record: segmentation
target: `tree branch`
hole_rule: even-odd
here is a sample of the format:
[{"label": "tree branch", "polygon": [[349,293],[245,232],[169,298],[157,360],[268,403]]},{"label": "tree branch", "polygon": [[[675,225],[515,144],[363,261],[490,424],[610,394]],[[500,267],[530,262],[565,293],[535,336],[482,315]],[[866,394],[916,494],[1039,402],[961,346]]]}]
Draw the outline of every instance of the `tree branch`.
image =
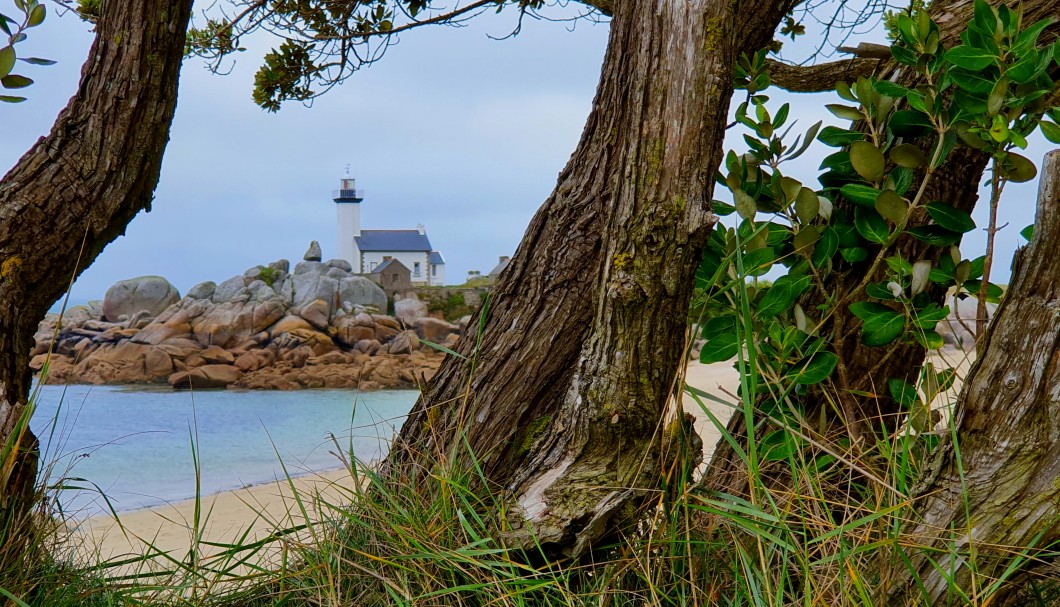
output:
[{"label": "tree branch", "polygon": [[769,71],[773,83],[781,88],[793,92],[808,93],[834,90],[836,82],[849,82],[874,74],[885,62],[879,59],[860,58],[856,57],[851,59],[809,66],[798,66],[768,59]]}]

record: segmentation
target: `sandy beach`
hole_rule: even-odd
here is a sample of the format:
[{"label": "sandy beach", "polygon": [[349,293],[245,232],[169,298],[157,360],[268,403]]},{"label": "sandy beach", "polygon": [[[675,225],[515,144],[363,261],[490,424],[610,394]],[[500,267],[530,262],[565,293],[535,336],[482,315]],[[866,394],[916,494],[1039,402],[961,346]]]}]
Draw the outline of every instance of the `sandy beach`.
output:
[{"label": "sandy beach", "polygon": [[[86,519],[75,532],[74,537],[85,553],[108,559],[143,554],[151,546],[179,558],[185,556],[192,544],[195,501],[189,500],[157,507],[120,513],[120,524],[110,515]],[[199,539],[215,542],[233,541],[241,537],[258,538],[273,529],[302,523],[303,519],[287,482],[271,482],[206,496],[201,501],[202,521]],[[735,404],[739,377],[731,362],[704,365],[694,361],[686,368],[686,382],[720,400]],[[302,495],[318,492],[332,502],[342,502],[353,482],[348,471],[342,469],[309,474],[295,478],[294,485]],[[707,459],[720,435],[715,424],[691,395],[685,393],[683,400],[684,409],[695,416],[697,429],[703,436]],[[708,399],[700,400],[724,424],[734,408]],[[962,353],[953,353],[946,364],[960,368],[962,376],[971,360]],[[203,554],[218,553],[222,548],[204,547]],[[309,518],[317,518],[319,514],[309,509]],[[955,394],[956,386],[943,399]],[[936,356],[937,366],[945,361]]]},{"label": "sandy beach", "polygon": [[[289,484],[286,480],[259,484],[206,496],[201,499],[199,532],[195,530],[195,500],[185,500],[161,506],[119,513],[118,520],[110,515],[101,515],[85,519],[73,532],[72,539],[80,555],[95,560],[121,560],[149,553],[164,552],[177,559],[185,559],[196,535],[202,542],[235,543],[263,537],[274,529],[295,526],[305,522],[299,503],[293,497],[292,484],[301,497],[310,519],[320,520],[316,507],[317,502],[342,503],[347,500],[353,481],[347,469],[335,469],[294,477]],[[207,557],[222,552],[224,548],[200,545],[200,556]],[[139,563],[119,568],[125,574],[140,569]],[[265,557],[277,552],[278,546]]]}]

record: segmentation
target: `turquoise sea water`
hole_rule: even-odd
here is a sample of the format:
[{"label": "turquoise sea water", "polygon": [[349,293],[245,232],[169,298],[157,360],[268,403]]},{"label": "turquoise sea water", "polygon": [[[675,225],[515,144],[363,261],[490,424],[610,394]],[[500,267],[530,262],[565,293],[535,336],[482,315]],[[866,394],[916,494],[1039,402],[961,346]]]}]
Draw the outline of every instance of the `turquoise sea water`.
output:
[{"label": "turquoise sea water", "polygon": [[[79,477],[86,480],[66,483],[85,486],[87,481],[99,486],[117,510],[130,510],[193,497],[196,491],[191,438],[196,436],[201,468],[201,491],[203,495],[282,478],[281,460],[292,476],[341,466],[334,452],[352,450],[360,460],[377,460],[416,399],[417,391],[360,392],[353,390],[309,390],[285,392],[216,390],[192,393],[160,388],[101,386],[44,386],[31,426],[40,439],[45,461],[54,461],[50,478]],[[77,517],[103,513],[107,507],[95,491],[62,490],[59,502]]]}]

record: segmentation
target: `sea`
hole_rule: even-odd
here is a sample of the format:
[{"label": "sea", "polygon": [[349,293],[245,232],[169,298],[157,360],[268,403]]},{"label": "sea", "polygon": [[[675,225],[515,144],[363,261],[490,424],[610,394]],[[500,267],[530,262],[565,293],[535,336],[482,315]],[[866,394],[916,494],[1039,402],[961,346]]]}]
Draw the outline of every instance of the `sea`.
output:
[{"label": "sea", "polygon": [[230,390],[174,391],[166,387],[73,385],[69,386],[38,386],[31,426],[42,444],[42,473],[53,488],[64,513],[78,518],[149,507],[284,478],[339,468],[351,455],[367,463],[381,458],[419,394],[415,391],[359,392],[355,390],[251,391]]}]

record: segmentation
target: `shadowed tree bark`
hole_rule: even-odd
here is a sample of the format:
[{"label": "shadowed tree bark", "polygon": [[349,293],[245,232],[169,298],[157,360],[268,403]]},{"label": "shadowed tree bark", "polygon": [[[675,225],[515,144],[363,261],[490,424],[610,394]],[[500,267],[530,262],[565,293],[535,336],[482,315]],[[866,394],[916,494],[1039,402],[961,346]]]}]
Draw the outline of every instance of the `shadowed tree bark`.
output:
[{"label": "shadowed tree bark", "polygon": [[0,446],[0,515],[18,517],[28,508],[37,468],[37,441],[28,428],[27,400],[32,379],[28,365],[36,324],[70,284],[125,227],[138,212],[150,207],[176,103],[178,79],[192,1],[144,0],[136,2],[103,1],[97,23],[97,34],[82,72],[79,88],[46,137],[41,138],[0,181]]},{"label": "shadowed tree bark", "polygon": [[688,306],[704,244],[715,220],[709,209],[715,168],[719,163],[732,85],[732,66],[738,55],[765,46],[788,7],[785,2],[750,0],[736,4],[719,0],[657,0],[616,4],[599,89],[581,140],[553,193],[536,215],[489,302],[481,334],[465,333],[455,349],[476,362],[475,366],[450,356],[409,415],[388,462],[391,476],[427,475],[439,458],[465,458],[462,438],[477,456],[488,480],[508,498],[512,541],[529,546],[533,534],[548,550],[578,557],[595,541],[637,518],[632,513],[650,489],[657,488],[666,453],[663,423],[673,381],[682,356]]},{"label": "shadowed tree bark", "polygon": [[[1027,547],[1029,559],[1060,539],[1060,344],[1060,264],[1056,263],[1056,244],[1060,239],[1060,151],[1047,156],[1041,180],[1034,240],[1019,256],[1007,294],[996,314],[981,358],[973,366],[959,396],[955,419],[959,451],[945,444],[915,491],[917,519],[905,530],[919,545],[908,553],[909,569],[902,568],[883,578],[880,601],[888,605],[948,605],[960,602],[949,594],[952,583],[969,595],[987,599],[986,590],[1003,572],[1017,552]],[[993,599],[999,605],[1016,585],[1005,585]],[[978,565],[975,574],[967,568],[970,559]]]}]

